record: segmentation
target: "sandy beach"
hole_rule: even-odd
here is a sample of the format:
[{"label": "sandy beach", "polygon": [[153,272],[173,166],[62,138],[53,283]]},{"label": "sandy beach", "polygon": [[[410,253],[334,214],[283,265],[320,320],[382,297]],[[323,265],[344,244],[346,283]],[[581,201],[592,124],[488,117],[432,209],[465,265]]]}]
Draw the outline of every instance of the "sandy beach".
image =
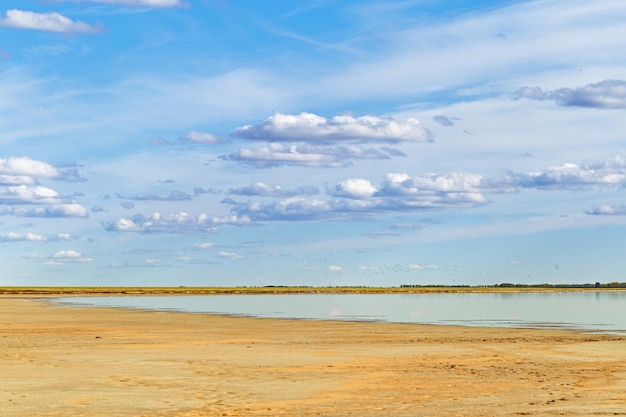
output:
[{"label": "sandy beach", "polygon": [[626,415],[626,336],[587,334],[568,331],[454,327],[381,323],[359,323],[246,318],[115,309],[62,307],[34,297],[0,297],[0,415],[4,417],[43,416],[186,416],[448,416],[577,415],[581,416]]}]

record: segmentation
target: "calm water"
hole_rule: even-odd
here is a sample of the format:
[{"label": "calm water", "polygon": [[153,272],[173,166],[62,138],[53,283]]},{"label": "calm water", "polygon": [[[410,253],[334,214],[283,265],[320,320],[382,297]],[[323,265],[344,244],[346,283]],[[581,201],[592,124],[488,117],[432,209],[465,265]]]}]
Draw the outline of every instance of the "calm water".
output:
[{"label": "calm water", "polygon": [[56,300],[71,305],[103,306],[216,314],[277,318],[345,320],[350,321],[378,321],[450,325],[538,328],[564,328],[607,333],[626,333],[626,292],[598,292],[572,293],[559,293],[469,294],[427,294],[401,295],[397,294],[355,295],[319,294],[313,295],[224,295],[202,296],[126,296],[63,298]]}]

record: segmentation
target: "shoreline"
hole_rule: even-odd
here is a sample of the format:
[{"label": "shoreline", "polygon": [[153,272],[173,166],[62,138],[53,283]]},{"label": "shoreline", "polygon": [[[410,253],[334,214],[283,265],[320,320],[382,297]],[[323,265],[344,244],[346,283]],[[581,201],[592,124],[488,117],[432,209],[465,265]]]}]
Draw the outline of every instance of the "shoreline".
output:
[{"label": "shoreline", "polygon": [[[353,294],[318,292],[319,293],[251,294],[234,294],[230,293],[220,294],[122,294],[108,293],[104,295],[100,294],[44,295],[27,295],[23,297],[50,301],[60,306],[76,308],[117,308],[151,312],[173,312],[187,314],[205,314],[214,316],[292,320],[334,321],[357,323],[379,323],[469,327],[470,328],[489,328],[543,330],[566,330],[585,334],[616,335],[626,336],[626,331],[624,327],[603,323],[603,327],[573,322],[544,320],[544,321],[518,319],[514,323],[509,319],[497,320],[493,318],[488,321],[493,324],[488,324],[483,320],[429,320],[423,321],[395,320],[390,317],[374,318],[370,315],[360,316],[358,314],[341,317],[335,317],[312,314],[310,310],[307,315],[291,314],[256,313],[230,312],[221,312],[219,308],[206,311],[184,307],[160,307],[156,305],[141,305],[141,303],[132,303],[125,305],[120,301],[135,298],[140,299],[144,297],[191,297],[198,296],[202,297],[219,296],[229,297],[248,296],[312,296],[335,295],[369,295],[374,296],[382,294]],[[118,303],[91,304],[88,299],[93,297],[103,299],[119,299]],[[80,303],[76,304],[71,301],[76,298],[85,299]],[[426,292],[422,295],[439,294],[432,292]],[[496,293],[470,293],[468,294],[497,294]],[[387,293],[391,295],[399,295],[395,293]],[[9,296],[18,298],[20,296]],[[0,294],[0,299],[4,296]]]},{"label": "shoreline", "polygon": [[3,416],[115,416],[130,417],[164,416],[195,417],[211,415],[236,416],[343,416],[348,415],[381,416],[588,415],[626,415],[626,337],[573,331],[466,327],[396,323],[274,319],[93,307],[65,307],[23,295],[0,298],[0,400]]},{"label": "shoreline", "polygon": [[488,286],[432,286],[374,287],[340,287],[276,286],[250,287],[109,287],[48,287],[30,286],[26,287],[14,286],[0,286],[0,297],[21,296],[39,296],[43,297],[56,296],[62,297],[81,296],[132,295],[136,296],[149,295],[249,295],[260,294],[264,295],[277,294],[398,294],[463,293],[545,293],[572,292],[617,292],[626,291],[626,287],[598,287],[579,285],[545,286],[508,286],[504,287]]}]

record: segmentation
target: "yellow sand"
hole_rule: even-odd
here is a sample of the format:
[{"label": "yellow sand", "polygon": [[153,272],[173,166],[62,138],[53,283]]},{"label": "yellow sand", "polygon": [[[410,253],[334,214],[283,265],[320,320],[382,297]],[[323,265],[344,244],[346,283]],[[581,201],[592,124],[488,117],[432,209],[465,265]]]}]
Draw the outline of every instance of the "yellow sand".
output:
[{"label": "yellow sand", "polygon": [[397,416],[626,415],[626,336],[594,335],[567,331],[453,327],[379,323],[357,323],[244,318],[114,309],[58,307],[37,299],[0,297],[0,417],[51,416],[187,416]]}]

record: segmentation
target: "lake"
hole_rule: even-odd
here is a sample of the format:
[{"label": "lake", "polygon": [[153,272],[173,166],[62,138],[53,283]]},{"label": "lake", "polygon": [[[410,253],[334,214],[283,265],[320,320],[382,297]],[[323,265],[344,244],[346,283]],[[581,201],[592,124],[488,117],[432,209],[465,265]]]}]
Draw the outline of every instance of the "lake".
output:
[{"label": "lake", "polygon": [[60,298],[55,300],[68,305],[119,307],[138,309],[178,311],[182,312],[274,318],[338,320],[351,321],[372,321],[448,325],[530,328],[570,329],[593,332],[626,334],[626,292],[612,291],[586,292],[506,293],[386,294],[306,294],[284,295],[210,295],[188,296],[120,296]]}]

